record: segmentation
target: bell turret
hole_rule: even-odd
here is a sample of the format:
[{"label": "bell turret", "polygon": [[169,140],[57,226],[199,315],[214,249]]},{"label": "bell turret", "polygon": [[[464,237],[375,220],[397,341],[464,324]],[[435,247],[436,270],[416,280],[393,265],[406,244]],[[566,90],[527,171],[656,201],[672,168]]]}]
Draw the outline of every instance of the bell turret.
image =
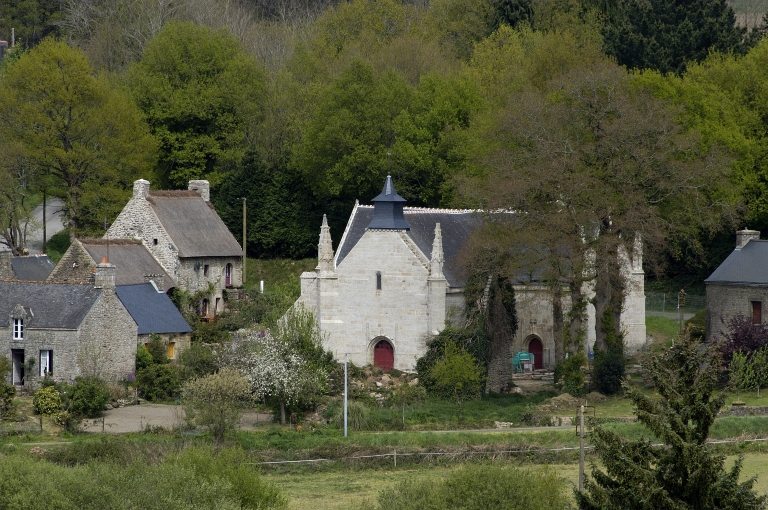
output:
[{"label": "bell turret", "polygon": [[385,182],[382,192],[371,201],[374,203],[374,217],[366,229],[404,230],[410,230],[410,227],[404,218],[403,211],[403,204],[407,201],[396,193],[391,176],[388,175]]}]

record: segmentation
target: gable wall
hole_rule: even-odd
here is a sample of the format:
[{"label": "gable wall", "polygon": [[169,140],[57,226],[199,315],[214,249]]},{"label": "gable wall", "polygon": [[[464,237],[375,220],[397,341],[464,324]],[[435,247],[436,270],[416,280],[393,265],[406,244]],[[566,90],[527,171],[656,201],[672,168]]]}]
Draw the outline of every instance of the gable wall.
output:
[{"label": "gable wall", "polygon": [[727,325],[730,319],[739,314],[749,317],[752,315],[751,301],[762,301],[763,324],[768,324],[768,287],[764,286],[730,285],[724,285],[711,283],[706,285],[706,304],[707,316],[706,341],[717,341],[723,339],[727,329]]},{"label": "gable wall", "polygon": [[[220,298],[220,306],[217,313],[222,311],[224,305],[223,300],[223,291],[226,287],[225,270],[227,263],[232,264],[232,286],[237,287],[242,285],[242,257],[206,257],[192,258],[180,258],[177,282],[179,286],[189,292],[194,293],[207,288],[209,283],[213,283],[214,291],[210,297],[211,313],[216,302],[216,298]],[[209,265],[208,276],[204,275],[204,265]],[[199,263],[200,265],[196,271],[195,266]]]},{"label": "gable wall", "polygon": [[[373,362],[372,339],[383,335],[393,344],[395,356],[395,369],[414,370],[416,359],[426,352],[426,341],[430,333],[430,324],[428,294],[428,272],[423,255],[419,256],[406,241],[402,232],[370,230],[366,232],[336,270],[337,278],[320,278],[313,282],[307,277],[304,281],[304,288],[317,294],[305,300],[308,305],[320,303],[319,317],[322,330],[328,334],[326,346],[339,359],[343,359],[346,352],[350,355],[349,359],[356,364],[363,365]],[[382,273],[382,291],[376,291],[376,272]]]},{"label": "gable wall", "polygon": [[48,277],[46,281],[61,283],[78,283],[83,284],[87,282],[92,274],[95,263],[79,241],[75,240],[70,246],[60,260]]}]

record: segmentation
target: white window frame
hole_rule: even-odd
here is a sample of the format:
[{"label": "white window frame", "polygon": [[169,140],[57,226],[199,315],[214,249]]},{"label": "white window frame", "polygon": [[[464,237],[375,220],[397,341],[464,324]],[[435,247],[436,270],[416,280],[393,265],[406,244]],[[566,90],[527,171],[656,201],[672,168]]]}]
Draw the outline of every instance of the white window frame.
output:
[{"label": "white window frame", "polygon": [[44,377],[46,374],[47,371],[49,376],[52,372],[52,359],[53,357],[52,350],[40,350],[39,355],[40,377]]},{"label": "white window frame", "polygon": [[24,336],[24,328],[23,319],[14,318],[13,331],[13,340],[23,340]]}]

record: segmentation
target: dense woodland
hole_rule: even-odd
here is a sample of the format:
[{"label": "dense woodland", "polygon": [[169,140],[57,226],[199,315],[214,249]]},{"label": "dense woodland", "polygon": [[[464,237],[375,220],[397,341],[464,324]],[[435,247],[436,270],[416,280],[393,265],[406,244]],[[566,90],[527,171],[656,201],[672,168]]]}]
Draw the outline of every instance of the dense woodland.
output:
[{"label": "dense woodland", "polygon": [[[725,0],[620,0],[352,0],[7,0],[0,5],[0,37],[17,43],[0,66],[0,216],[9,229],[3,239],[17,253],[24,247],[23,221],[42,193],[63,198],[71,235],[100,235],[126,202],[134,179],[147,178],[154,188],[183,188],[192,177],[211,180],[216,209],[239,236],[243,198],[248,198],[248,254],[254,257],[302,257],[314,254],[322,214],[327,214],[337,243],[356,198],[365,204],[378,193],[387,173],[409,205],[524,211],[511,222],[491,221],[467,259],[505,275],[535,274],[544,281],[572,283],[587,251],[614,255],[642,238],[647,272],[701,281],[732,248],[735,228],[768,229],[768,41],[762,40],[766,21],[756,17],[744,27]],[[605,268],[604,288],[621,288],[612,268]],[[528,246],[510,257],[508,245]]]}]

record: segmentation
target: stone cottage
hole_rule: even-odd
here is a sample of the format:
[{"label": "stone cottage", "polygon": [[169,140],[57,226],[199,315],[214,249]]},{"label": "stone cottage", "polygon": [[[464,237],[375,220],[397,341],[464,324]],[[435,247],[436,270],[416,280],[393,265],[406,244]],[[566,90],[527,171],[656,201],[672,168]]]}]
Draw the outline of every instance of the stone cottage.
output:
[{"label": "stone cottage", "polygon": [[707,321],[706,326],[706,341],[723,339],[729,320],[738,315],[750,316],[754,324],[766,324],[766,306],[768,302],[768,241],[760,240],[760,232],[753,230],[741,230],[736,233],[736,248],[705,281]]},{"label": "stone cottage", "polygon": [[166,292],[173,288],[175,284],[172,278],[155,259],[139,239],[99,239],[75,239],[48,277],[46,281],[60,283],[72,283],[85,284],[93,282],[94,271],[99,261],[106,257],[116,268],[116,286],[137,284],[154,281],[158,288]]},{"label": "stone cottage", "polygon": [[9,251],[0,252],[0,279],[24,281],[45,281],[55,266],[51,260],[47,255],[30,255],[13,257]]},{"label": "stone cottage", "polygon": [[[426,352],[427,341],[445,327],[446,321],[458,324],[462,318],[464,306],[463,290],[465,283],[459,267],[459,253],[482,220],[477,211],[404,207],[404,200],[395,191],[392,181],[388,176],[382,193],[373,199],[374,206],[355,205],[338,247],[334,254],[329,227],[325,218],[321,227],[317,269],[301,275],[301,297],[296,301],[315,313],[326,339],[326,347],[340,360],[346,352],[352,362],[359,365],[374,364],[387,368],[413,371],[417,359]],[[537,368],[554,368],[554,341],[551,293],[543,286],[515,285],[519,326],[509,356],[520,350],[533,351]],[[622,315],[622,324],[627,334],[626,343],[631,351],[645,343],[645,319],[642,260],[637,249],[631,258],[625,257],[625,272],[630,281],[630,293],[627,297],[627,313]],[[594,308],[592,306],[589,338],[594,342]]]},{"label": "stone cottage", "polygon": [[150,189],[150,183],[142,179],[134,182],[132,197],[107,231],[105,238],[132,238],[139,239],[168,274],[176,286],[192,294],[202,291],[207,291],[200,304],[200,313],[205,316],[214,316],[223,309],[223,290],[228,287],[242,286],[242,249],[210,203],[210,187],[208,181],[200,180],[189,181],[189,190],[156,191]]},{"label": "stone cottage", "polygon": [[13,369],[9,377],[13,384],[34,389],[46,373],[58,380],[70,381],[79,376],[99,376],[109,380],[119,380],[135,372],[137,325],[115,293],[115,266],[105,261],[97,266],[93,283],[89,285],[7,281],[0,281],[0,316],[7,318],[0,325],[0,354],[12,359]]},{"label": "stone cottage", "polygon": [[152,335],[158,335],[166,347],[168,359],[177,360],[180,354],[190,346],[192,329],[168,296],[153,281],[148,283],[129,285],[117,285],[116,290],[117,296],[128,311],[138,326],[137,346],[144,346],[151,341]]}]

